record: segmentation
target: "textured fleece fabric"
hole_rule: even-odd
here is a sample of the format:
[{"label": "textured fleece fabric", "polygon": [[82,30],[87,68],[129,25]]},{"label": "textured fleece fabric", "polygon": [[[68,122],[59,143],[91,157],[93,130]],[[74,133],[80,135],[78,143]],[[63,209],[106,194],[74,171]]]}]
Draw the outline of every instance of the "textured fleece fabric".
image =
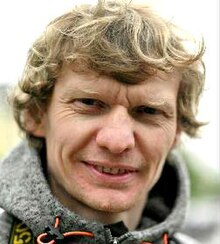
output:
[{"label": "textured fleece fabric", "polygon": [[[110,229],[97,222],[89,221],[76,214],[65,207],[53,196],[44,174],[40,158],[36,150],[28,146],[27,142],[23,141],[0,163],[0,206],[5,211],[0,218],[0,244],[8,244],[9,235],[13,216],[24,222],[32,231],[35,237],[45,232],[45,226],[54,224],[54,219],[57,215],[61,216],[61,222],[60,227],[61,233],[73,230],[83,230],[93,232],[95,236],[95,243],[105,244],[112,243],[113,238]],[[170,154],[166,162],[160,179],[151,192],[140,223],[136,231],[128,232],[117,238],[118,243],[128,244],[129,243],[139,243],[144,240],[156,243],[160,243],[163,234],[167,232],[172,236],[179,231],[184,221],[187,207],[188,197],[188,177],[184,162],[176,154]]]}]

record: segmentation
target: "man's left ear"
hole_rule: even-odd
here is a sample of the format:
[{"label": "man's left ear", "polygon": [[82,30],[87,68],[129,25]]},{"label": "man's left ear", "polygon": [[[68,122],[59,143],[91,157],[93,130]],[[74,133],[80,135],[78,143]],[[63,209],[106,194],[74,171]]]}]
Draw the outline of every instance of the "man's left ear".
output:
[{"label": "man's left ear", "polygon": [[176,132],[176,134],[173,142],[172,149],[173,149],[180,144],[180,140],[182,133],[182,132],[181,128],[177,127]]}]

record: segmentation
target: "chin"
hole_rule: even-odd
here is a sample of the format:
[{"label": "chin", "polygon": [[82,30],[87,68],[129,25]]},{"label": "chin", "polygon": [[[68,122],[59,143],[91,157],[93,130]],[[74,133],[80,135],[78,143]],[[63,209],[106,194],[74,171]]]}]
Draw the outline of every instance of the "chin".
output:
[{"label": "chin", "polygon": [[90,207],[91,208],[98,211],[113,213],[120,213],[128,210],[134,207],[135,203],[133,203],[129,200],[127,201],[124,199],[117,198],[111,197],[110,199],[104,198],[106,199],[95,199],[89,203]]}]

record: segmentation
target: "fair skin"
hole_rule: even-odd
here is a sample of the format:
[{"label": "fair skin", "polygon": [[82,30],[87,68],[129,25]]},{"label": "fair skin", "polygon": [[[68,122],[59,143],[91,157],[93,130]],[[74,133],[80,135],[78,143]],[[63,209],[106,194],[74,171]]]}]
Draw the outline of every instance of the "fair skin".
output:
[{"label": "fair skin", "polygon": [[180,135],[177,125],[177,109],[176,104],[180,80],[180,75],[174,72],[170,74],[158,72],[156,76],[148,78],[143,82],[134,85],[122,84],[110,77],[99,75],[92,71],[80,73],[66,67],[58,78],[49,105],[43,114],[41,124],[36,124],[32,130],[33,135],[46,138],[48,175],[50,185],[53,193],[65,206],[86,218],[108,224],[123,220],[130,230],[134,230],[138,223],[149,192],[160,176],[167,154],[175,145]]}]

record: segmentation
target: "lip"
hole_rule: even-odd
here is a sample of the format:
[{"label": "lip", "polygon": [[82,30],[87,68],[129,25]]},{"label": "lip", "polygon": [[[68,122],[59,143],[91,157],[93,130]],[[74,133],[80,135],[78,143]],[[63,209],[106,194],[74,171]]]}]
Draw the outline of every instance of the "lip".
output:
[{"label": "lip", "polygon": [[[82,161],[82,162],[89,172],[90,174],[94,179],[96,181],[99,183],[110,186],[111,184],[119,186],[120,185],[125,185],[131,182],[134,178],[138,172],[138,169],[134,167],[118,163],[113,163],[115,164],[108,162],[100,162]],[[97,168],[98,167],[103,167],[115,169],[125,170],[126,172],[122,174],[110,174],[98,171]]]}]

